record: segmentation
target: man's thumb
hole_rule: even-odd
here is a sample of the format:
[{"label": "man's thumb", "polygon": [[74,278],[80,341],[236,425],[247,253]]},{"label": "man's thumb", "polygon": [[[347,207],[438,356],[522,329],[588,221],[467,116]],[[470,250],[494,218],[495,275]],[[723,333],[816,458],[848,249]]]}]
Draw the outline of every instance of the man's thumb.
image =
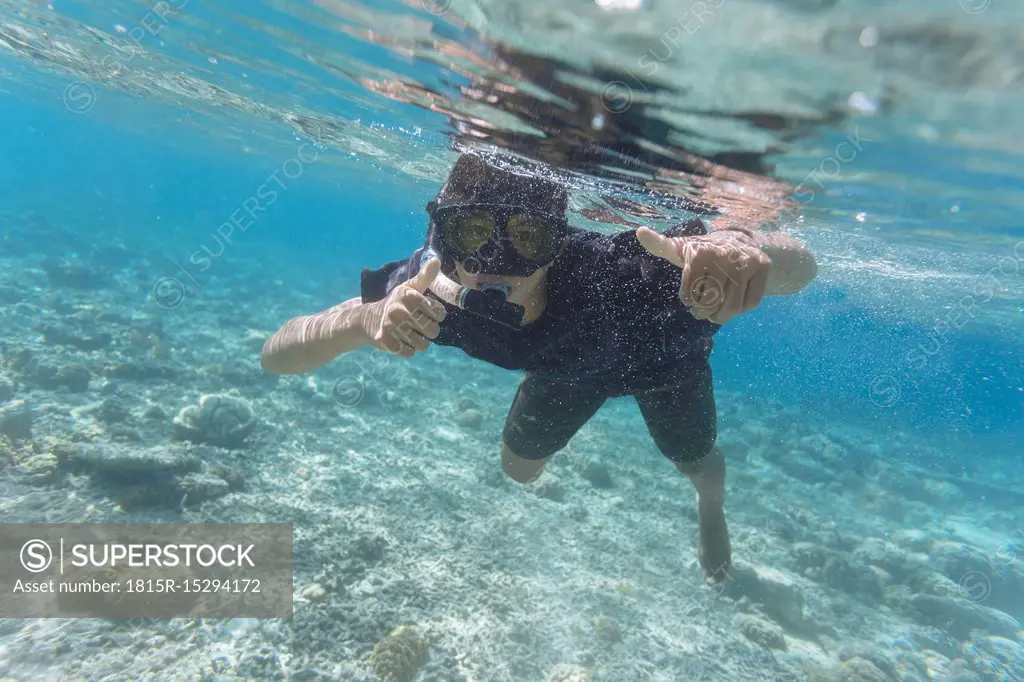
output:
[{"label": "man's thumb", "polygon": [[653,255],[667,260],[675,265],[682,267],[684,264],[674,239],[662,235],[647,227],[641,227],[636,230],[637,238],[643,248]]},{"label": "man's thumb", "polygon": [[425,293],[430,284],[431,284],[438,274],[441,266],[440,260],[436,258],[431,258],[419,271],[416,276],[406,283],[420,293]]}]

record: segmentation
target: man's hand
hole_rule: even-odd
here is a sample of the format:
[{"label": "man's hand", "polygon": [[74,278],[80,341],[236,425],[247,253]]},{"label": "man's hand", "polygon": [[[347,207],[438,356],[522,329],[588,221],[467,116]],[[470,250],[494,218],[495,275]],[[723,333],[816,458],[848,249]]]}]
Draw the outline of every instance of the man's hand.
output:
[{"label": "man's hand", "polygon": [[425,292],[440,271],[440,261],[432,258],[414,277],[394,288],[385,299],[366,306],[367,311],[363,326],[374,347],[408,358],[419,352],[427,350],[430,339],[436,338],[440,331],[439,323],[446,317],[446,310],[441,303],[426,296]]},{"label": "man's hand", "polygon": [[646,227],[640,227],[636,233],[641,245],[651,254],[665,259],[682,270],[679,296],[695,318],[709,320],[717,324],[723,324],[734,317],[758,306],[765,292],[773,262],[747,235],[737,231],[721,231],[699,236],[676,238],[665,237]]}]

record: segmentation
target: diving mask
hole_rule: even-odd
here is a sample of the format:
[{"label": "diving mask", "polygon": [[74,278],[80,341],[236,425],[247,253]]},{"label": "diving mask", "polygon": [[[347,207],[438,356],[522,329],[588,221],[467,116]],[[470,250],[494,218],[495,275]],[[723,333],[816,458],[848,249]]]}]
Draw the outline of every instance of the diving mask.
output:
[{"label": "diving mask", "polygon": [[433,248],[457,261],[470,273],[525,277],[554,260],[567,239],[567,224],[564,216],[551,216],[521,206],[485,204],[468,204],[441,206],[432,201],[426,208],[432,219]]}]

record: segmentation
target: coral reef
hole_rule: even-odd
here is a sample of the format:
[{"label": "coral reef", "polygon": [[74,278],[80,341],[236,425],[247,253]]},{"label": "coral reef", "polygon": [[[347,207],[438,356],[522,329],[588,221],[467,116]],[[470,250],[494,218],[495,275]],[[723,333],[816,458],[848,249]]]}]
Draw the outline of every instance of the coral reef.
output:
[{"label": "coral reef", "polygon": [[112,489],[124,509],[136,509],[141,507],[194,505],[206,500],[217,498],[241,487],[242,477],[230,467],[217,462],[212,452],[202,457],[200,447],[180,443],[143,448],[113,449],[87,444],[79,444],[67,459],[68,469],[90,474],[96,482]]},{"label": "coral reef", "polygon": [[843,662],[835,671],[835,676],[833,679],[837,682],[891,682],[891,678],[887,675],[870,661],[857,657],[853,657]]},{"label": "coral reef", "polygon": [[407,625],[402,625],[393,630],[376,644],[369,662],[378,676],[386,682],[412,682],[428,659],[428,646],[425,637],[417,628]]},{"label": "coral reef", "polygon": [[187,440],[197,443],[206,443],[228,448],[237,448],[242,446],[246,438],[254,428],[255,422],[252,410],[246,401],[238,397],[225,394],[208,394],[201,397],[198,405],[191,405],[183,408],[173,420],[175,435],[179,440]]},{"label": "coral reef", "polygon": [[623,637],[621,627],[616,620],[607,616],[599,616],[595,622],[594,633],[596,639],[603,642],[613,644],[622,641]]},{"label": "coral reef", "polygon": [[15,395],[15,389],[14,382],[9,378],[4,375],[0,374],[0,403],[10,400]]},{"label": "coral reef", "polygon": [[734,619],[734,626],[749,640],[767,649],[773,649],[785,651],[787,647],[784,633],[782,629],[773,623],[762,618],[748,614],[740,613]]},{"label": "coral reef", "polygon": [[550,672],[547,678],[547,682],[590,682],[589,676],[585,668],[577,665],[567,664],[557,664]]},{"label": "coral reef", "polygon": [[28,403],[24,400],[16,400],[4,405],[0,405],[0,435],[5,436],[10,439],[32,439],[32,428],[33,416]]}]

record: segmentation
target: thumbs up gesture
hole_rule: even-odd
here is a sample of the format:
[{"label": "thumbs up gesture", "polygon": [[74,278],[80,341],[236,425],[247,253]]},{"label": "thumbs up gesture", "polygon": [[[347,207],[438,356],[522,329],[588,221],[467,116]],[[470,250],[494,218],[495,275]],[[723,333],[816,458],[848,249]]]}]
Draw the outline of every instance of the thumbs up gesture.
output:
[{"label": "thumbs up gesture", "polygon": [[709,320],[720,325],[736,316],[757,307],[764,295],[772,265],[771,259],[745,234],[733,231],[721,231],[699,236],[678,238],[666,237],[646,227],[641,227],[636,232],[637,239],[648,252],[670,262],[681,270],[679,296],[695,318]]},{"label": "thumbs up gesture", "polygon": [[426,296],[425,292],[440,271],[440,261],[435,258],[426,263],[416,275],[393,289],[386,298],[370,305],[364,327],[374,347],[409,359],[417,352],[425,351],[429,346],[429,340],[436,338],[440,331],[439,323],[445,318],[446,310],[441,303]]}]

